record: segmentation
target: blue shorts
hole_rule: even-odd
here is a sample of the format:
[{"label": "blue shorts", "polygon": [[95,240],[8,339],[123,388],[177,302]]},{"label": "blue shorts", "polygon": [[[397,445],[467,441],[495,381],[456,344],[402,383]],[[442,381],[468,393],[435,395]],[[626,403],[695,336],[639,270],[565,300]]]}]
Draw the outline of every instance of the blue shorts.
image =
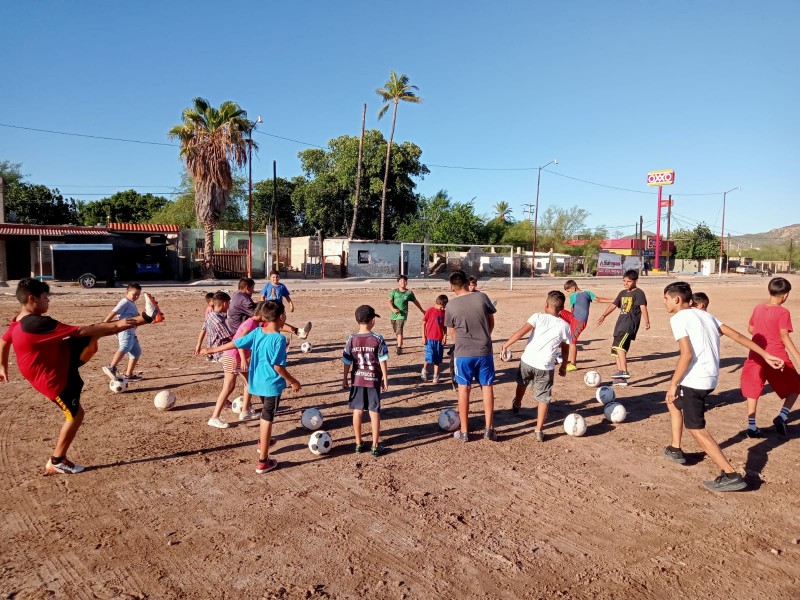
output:
[{"label": "blue shorts", "polygon": [[118,333],[119,351],[129,354],[131,358],[137,359],[141,356],[142,351],[134,328]]},{"label": "blue shorts", "polygon": [[492,354],[487,356],[469,357],[455,357],[455,380],[457,384],[471,386],[472,382],[475,381],[482,386],[491,385],[495,382],[495,368]]},{"label": "blue shorts", "polygon": [[427,339],[424,350],[424,363],[440,364],[442,363],[444,350],[442,342],[439,340],[435,340]]}]

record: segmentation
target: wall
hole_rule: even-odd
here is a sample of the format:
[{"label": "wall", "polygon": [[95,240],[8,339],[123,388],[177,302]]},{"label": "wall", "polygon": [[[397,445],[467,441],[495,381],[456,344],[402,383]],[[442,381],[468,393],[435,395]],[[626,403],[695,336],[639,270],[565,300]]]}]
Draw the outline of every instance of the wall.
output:
[{"label": "wall", "polygon": [[[400,242],[384,242],[358,241],[354,240],[346,243],[348,277],[384,278],[396,278],[400,271]],[[406,274],[411,278],[419,276],[423,271],[422,255],[423,251],[423,246],[409,246],[405,248],[408,258]],[[362,259],[366,258],[367,262],[359,262],[359,252],[361,252]]]}]

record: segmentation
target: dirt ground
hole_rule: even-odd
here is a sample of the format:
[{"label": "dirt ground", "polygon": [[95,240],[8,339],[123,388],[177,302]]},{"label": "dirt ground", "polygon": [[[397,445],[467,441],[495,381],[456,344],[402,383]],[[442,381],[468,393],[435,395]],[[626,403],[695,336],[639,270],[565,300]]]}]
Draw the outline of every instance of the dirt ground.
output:
[{"label": "dirt ground", "polygon": [[[616,391],[629,413],[626,422],[611,426],[582,377],[588,368],[611,374],[610,339],[615,317],[596,327],[603,305],[594,307],[578,353],[580,370],[556,381],[546,443],[533,441],[533,402],[527,396],[520,418],[510,412],[519,342],[514,363],[497,363],[496,408],[497,444],[479,439],[483,421],[479,392],[473,390],[471,427],[475,440],[462,445],[436,427],[439,411],[456,403],[450,385],[420,382],[419,313],[412,309],[405,354],[390,358],[390,391],[384,395],[383,427],[390,452],[381,458],[354,454],[351,417],[341,388],[341,350],[358,304],[371,303],[386,317],[390,281],[343,289],[300,289],[293,294],[297,307],[289,322],[314,321],[311,354],[299,354],[299,341],[291,343],[289,371],[304,385],[300,393],[286,393],[276,424],[278,471],[256,476],[257,421],[220,431],[205,425],[221,383],[220,367],[191,355],[204,312],[203,288],[155,289],[168,322],[141,328],[143,380],[121,395],[112,395],[100,370],[116,348],[114,338],[103,339],[100,352],[83,370],[86,419],[69,455],[88,469],[78,476],[42,476],[62,420],[61,413],[20,378],[12,352],[10,383],[0,384],[0,534],[0,590],[5,598],[366,598],[770,599],[800,597],[799,406],[792,411],[789,438],[777,437],[770,423],[781,405],[773,392],[763,396],[758,423],[769,435],[760,441],[745,438],[746,410],[737,388],[745,349],[723,339],[721,377],[708,414],[709,427],[736,468],[747,475],[749,491],[715,495],[701,485],[718,474],[687,433],[684,437],[688,466],[672,464],[661,453],[669,438],[669,423],[663,397],[678,354],[661,300],[665,277],[649,277],[640,282],[650,301],[652,328],[641,332],[630,353],[631,386]],[[710,311],[743,333],[753,306],[767,298],[765,278],[693,278],[693,288],[710,294]],[[495,349],[534,312],[542,310],[547,289],[561,288],[564,280],[538,281],[534,285],[509,292],[499,280],[482,286],[498,304]],[[122,289],[87,291],[56,287],[49,314],[69,324],[100,322],[123,293]],[[312,456],[298,420],[302,409],[318,406],[336,446],[328,456]],[[590,428],[583,438],[565,436],[561,422],[571,411],[584,415]],[[580,284],[602,296],[614,296],[622,281],[585,279]],[[164,388],[177,393],[178,404],[170,413],[155,410],[152,397]],[[445,289],[410,282],[425,309]],[[8,323],[17,307],[12,288],[0,297],[0,320]],[[800,290],[786,304],[800,322]],[[375,329],[393,343],[388,317]]]}]

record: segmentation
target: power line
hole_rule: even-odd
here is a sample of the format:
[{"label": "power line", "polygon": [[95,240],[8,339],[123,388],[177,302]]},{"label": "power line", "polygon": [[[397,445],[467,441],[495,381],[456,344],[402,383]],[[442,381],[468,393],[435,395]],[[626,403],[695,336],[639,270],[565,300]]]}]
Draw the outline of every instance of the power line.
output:
[{"label": "power line", "polygon": [[61,135],[104,140],[111,141],[116,141],[149,145],[178,147],[178,145],[164,142],[157,142],[102,136],[93,135],[42,129],[0,123],[0,126],[10,128],[47,133]]}]

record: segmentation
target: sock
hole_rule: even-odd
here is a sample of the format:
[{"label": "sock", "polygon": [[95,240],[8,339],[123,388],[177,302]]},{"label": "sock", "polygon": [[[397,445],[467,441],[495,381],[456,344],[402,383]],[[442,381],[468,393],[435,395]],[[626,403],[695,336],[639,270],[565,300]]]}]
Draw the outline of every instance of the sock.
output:
[{"label": "sock", "polygon": [[753,431],[757,430],[756,421],[755,417],[748,417],[748,429],[752,430]]},{"label": "sock", "polygon": [[783,420],[784,421],[788,421],[789,408],[784,406],[781,410],[779,414],[779,415]]},{"label": "sock", "polygon": [[56,465],[61,463],[66,458],[63,456],[59,457],[53,456],[51,458],[51,464]]}]

